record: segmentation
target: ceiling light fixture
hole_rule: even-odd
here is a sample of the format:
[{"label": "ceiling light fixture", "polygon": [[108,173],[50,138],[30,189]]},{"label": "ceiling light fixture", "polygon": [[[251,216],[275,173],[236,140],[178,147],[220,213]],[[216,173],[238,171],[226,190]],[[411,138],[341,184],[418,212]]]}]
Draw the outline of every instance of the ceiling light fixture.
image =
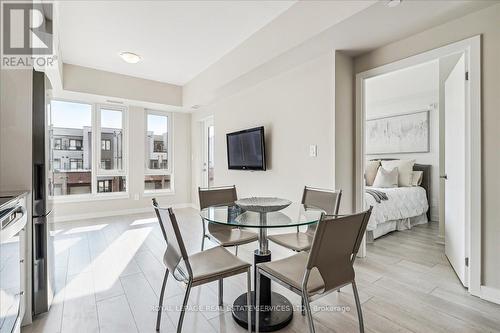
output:
[{"label": "ceiling light fixture", "polygon": [[119,55],[125,62],[133,64],[140,62],[142,59],[140,56],[134,53],[130,52],[121,52]]},{"label": "ceiling light fixture", "polygon": [[386,2],[386,6],[392,8],[397,6],[401,4],[402,0],[389,0]]}]

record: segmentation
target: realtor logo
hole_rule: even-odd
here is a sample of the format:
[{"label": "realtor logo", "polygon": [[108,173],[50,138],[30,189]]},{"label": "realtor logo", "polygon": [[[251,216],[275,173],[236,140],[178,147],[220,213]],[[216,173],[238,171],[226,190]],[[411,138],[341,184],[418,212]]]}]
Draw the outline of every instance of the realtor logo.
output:
[{"label": "realtor logo", "polygon": [[2,22],[1,26],[2,48],[2,67],[22,67],[31,66],[35,64],[41,66],[51,65],[55,58],[53,54],[53,31],[52,23],[53,3],[37,3],[11,2],[2,1]]}]

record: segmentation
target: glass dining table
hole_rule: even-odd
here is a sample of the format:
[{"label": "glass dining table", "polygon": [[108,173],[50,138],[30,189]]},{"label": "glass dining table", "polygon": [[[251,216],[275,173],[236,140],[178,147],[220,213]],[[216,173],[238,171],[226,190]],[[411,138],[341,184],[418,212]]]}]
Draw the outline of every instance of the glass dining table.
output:
[{"label": "glass dining table", "polygon": [[[275,212],[262,213],[246,211],[235,205],[225,205],[208,207],[200,211],[201,217],[210,223],[252,229],[256,229],[258,233],[258,248],[254,252],[254,286],[256,285],[255,264],[271,261],[271,252],[269,248],[267,235],[268,229],[282,228],[303,226],[318,223],[324,211],[315,207],[298,203],[293,203],[285,209]],[[288,325],[293,317],[293,307],[290,301],[284,296],[271,290],[271,282],[267,277],[261,276],[260,287],[260,300],[261,304],[260,321],[260,331],[269,332],[278,330]],[[235,321],[244,328],[248,328],[247,311],[247,293],[245,292],[234,301],[232,314]],[[252,329],[255,330],[255,317],[252,313]],[[255,290],[252,294],[252,304],[255,304]]]}]

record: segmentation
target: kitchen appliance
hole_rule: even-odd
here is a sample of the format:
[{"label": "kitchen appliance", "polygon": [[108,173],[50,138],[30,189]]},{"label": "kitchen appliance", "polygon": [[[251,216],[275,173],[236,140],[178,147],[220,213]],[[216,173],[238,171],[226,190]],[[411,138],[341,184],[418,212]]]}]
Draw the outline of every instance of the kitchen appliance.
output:
[{"label": "kitchen appliance", "polygon": [[53,243],[49,230],[49,223],[52,216],[51,211],[52,207],[48,199],[47,170],[47,156],[48,148],[46,132],[47,117],[45,95],[46,97],[45,84],[46,81],[45,74],[41,72],[33,71],[32,110],[32,182],[33,186],[32,191],[32,237],[33,241],[32,290],[32,311],[34,315],[40,314],[48,311],[50,307],[53,297],[53,285],[54,259]]},{"label": "kitchen appliance", "polygon": [[24,231],[27,221],[26,211],[20,201],[12,197],[0,197],[0,223],[1,227],[0,232],[0,333],[9,333],[19,330],[22,313],[21,306],[24,293],[22,281],[22,276],[24,276],[24,252],[21,244],[24,237]]}]

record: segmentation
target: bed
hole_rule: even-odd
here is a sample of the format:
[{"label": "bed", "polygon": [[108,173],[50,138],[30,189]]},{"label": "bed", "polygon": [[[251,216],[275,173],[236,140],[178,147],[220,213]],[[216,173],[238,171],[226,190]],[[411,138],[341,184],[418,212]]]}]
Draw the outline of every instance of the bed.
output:
[{"label": "bed", "polygon": [[388,200],[381,200],[378,203],[373,195],[365,192],[365,202],[366,206],[373,206],[372,214],[367,227],[367,240],[372,241],[392,231],[411,229],[413,226],[426,223],[430,220],[429,201],[430,185],[431,187],[430,176],[431,165],[415,164],[413,170],[423,172],[420,186],[409,187],[379,188],[368,186],[365,188],[377,190],[386,194]]}]

